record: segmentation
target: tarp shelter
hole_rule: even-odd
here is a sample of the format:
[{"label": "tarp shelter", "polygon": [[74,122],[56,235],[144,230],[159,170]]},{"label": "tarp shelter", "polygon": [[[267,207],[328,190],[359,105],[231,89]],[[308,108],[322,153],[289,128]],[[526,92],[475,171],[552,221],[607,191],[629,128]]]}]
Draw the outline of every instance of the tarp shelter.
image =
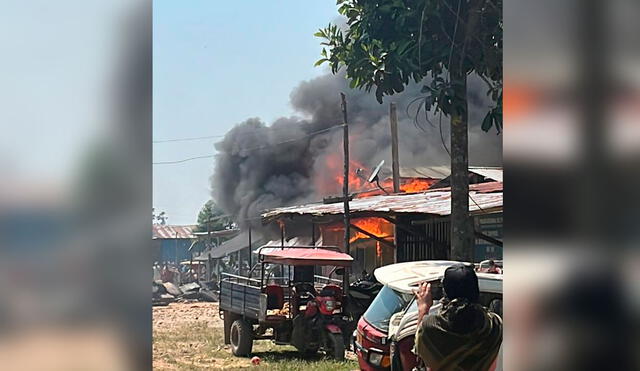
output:
[{"label": "tarp shelter", "polygon": [[276,249],[269,249],[265,252],[261,251],[260,255],[263,262],[270,263],[288,265],[316,265],[320,266],[327,265],[333,265],[337,266],[350,267],[354,259],[349,255],[338,251],[312,247],[308,247],[303,247]]},{"label": "tarp shelter", "polygon": [[[243,231],[235,237],[208,251],[210,257],[214,259],[218,259],[233,253],[235,253],[245,248],[249,247],[249,231]],[[264,242],[263,237],[260,233],[256,231],[252,231],[252,247],[259,246]],[[204,254],[206,260],[207,254]]]},{"label": "tarp shelter", "polygon": [[[249,248],[249,231],[245,230],[229,240],[217,246],[210,247],[201,254],[193,259],[195,261],[202,261],[207,263],[207,276],[211,279],[217,279],[221,270],[236,274],[242,273],[238,271],[227,271],[231,268],[226,266],[220,261],[227,256],[232,256],[237,263],[245,262],[250,266],[254,264],[256,259],[250,257],[249,251],[242,251]],[[252,230],[251,239],[251,246],[253,250],[264,244],[264,238],[260,232]],[[236,266],[236,269],[241,269],[243,266]]]}]

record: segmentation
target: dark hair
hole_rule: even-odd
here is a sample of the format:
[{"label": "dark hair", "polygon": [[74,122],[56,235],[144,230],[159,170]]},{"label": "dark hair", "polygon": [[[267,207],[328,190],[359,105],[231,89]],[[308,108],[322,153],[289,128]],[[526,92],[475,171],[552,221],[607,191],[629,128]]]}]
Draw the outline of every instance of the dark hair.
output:
[{"label": "dark hair", "polygon": [[448,304],[446,306],[445,312],[447,317],[451,323],[451,330],[457,333],[468,333],[476,329],[483,324],[483,315],[479,309],[479,289],[477,276],[472,266],[461,264],[457,264],[446,269],[442,282]]},{"label": "dark hair", "polygon": [[460,298],[468,300],[471,303],[477,303],[479,299],[479,289],[477,276],[474,270],[471,266],[463,264],[457,264],[446,268],[442,282],[446,297],[450,300]]}]

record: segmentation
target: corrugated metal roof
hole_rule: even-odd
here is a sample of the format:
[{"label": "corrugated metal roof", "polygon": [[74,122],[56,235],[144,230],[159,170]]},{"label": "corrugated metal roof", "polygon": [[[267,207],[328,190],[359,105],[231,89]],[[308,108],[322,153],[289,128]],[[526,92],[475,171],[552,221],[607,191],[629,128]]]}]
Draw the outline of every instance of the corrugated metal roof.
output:
[{"label": "corrugated metal roof", "polygon": [[498,167],[469,167],[469,171],[481,175],[485,177],[499,182],[503,182],[503,169]]},{"label": "corrugated metal roof", "polygon": [[213,237],[232,237],[240,233],[240,229],[226,229],[228,230],[223,230],[211,231],[210,233],[206,231],[197,232],[193,232],[194,235],[200,237],[208,237],[209,235]]},{"label": "corrugated metal roof", "polygon": [[[261,250],[259,251],[265,252],[272,251],[275,249],[279,249],[283,247],[300,246],[313,246],[311,237],[297,236],[284,241],[284,246],[282,240],[272,240],[261,246]],[[315,242],[315,247],[322,247],[323,243],[322,236]],[[254,254],[257,254],[257,248],[254,252]]]},{"label": "corrugated metal roof", "polygon": [[414,167],[410,168],[406,167],[401,167],[399,172],[401,177],[416,178],[423,178],[444,179],[450,175],[450,168],[446,166],[432,166],[430,167]]},{"label": "corrugated metal roof", "polygon": [[[477,183],[469,185],[469,190],[474,191],[479,193],[483,193],[502,192],[503,188],[503,182],[485,182],[483,183]],[[439,188],[433,188],[425,192],[440,191],[450,191],[452,187],[441,187]]]},{"label": "corrugated metal roof", "polygon": [[161,225],[153,224],[153,239],[191,239],[197,237],[192,233],[196,226],[192,225],[185,225],[181,226],[177,225]]},{"label": "corrugated metal roof", "polygon": [[[368,212],[420,213],[445,216],[451,214],[451,192],[449,188],[430,190],[422,193],[393,195],[384,195],[355,199],[349,202],[351,213]],[[469,211],[474,212],[490,209],[501,208],[503,204],[502,182],[489,182],[470,185],[470,194]],[[329,204],[317,203],[305,205],[279,208],[267,211],[261,215],[266,219],[288,214],[311,215],[343,214],[343,203],[337,203]]]},{"label": "corrugated metal roof", "polygon": [[[240,234],[216,247],[211,249],[206,252],[214,259],[221,258],[229,254],[234,253],[245,248],[249,246],[249,234],[247,230],[240,232]],[[255,248],[256,245],[259,246],[263,243],[263,238],[262,234],[258,231],[252,230],[252,248]]]},{"label": "corrugated metal roof", "polygon": [[[444,179],[450,176],[450,167],[446,166],[433,166],[429,167],[412,167],[414,168],[404,167],[400,168],[400,176],[404,178],[406,177],[413,178],[423,178]],[[469,172],[475,173],[490,179],[501,182],[503,181],[503,169],[500,167],[484,167],[468,166]]]}]

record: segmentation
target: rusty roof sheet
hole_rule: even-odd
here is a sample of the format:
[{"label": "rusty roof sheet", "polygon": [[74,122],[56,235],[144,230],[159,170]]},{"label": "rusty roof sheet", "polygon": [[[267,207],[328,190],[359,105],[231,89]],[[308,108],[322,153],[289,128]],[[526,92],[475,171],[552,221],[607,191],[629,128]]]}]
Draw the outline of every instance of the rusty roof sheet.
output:
[{"label": "rusty roof sheet", "polygon": [[191,239],[197,237],[192,233],[196,226],[192,225],[161,225],[153,224],[153,239]]},{"label": "rusty roof sheet", "polygon": [[[420,213],[445,216],[451,214],[451,193],[450,188],[443,188],[412,194],[382,195],[355,199],[349,202],[351,213],[365,212],[398,213]],[[475,212],[491,209],[502,208],[503,204],[503,192],[502,182],[489,182],[470,185],[469,195],[471,199],[469,203],[469,212]],[[269,210],[262,214],[263,218],[267,219],[285,215],[319,215],[343,214],[343,203],[326,204],[319,203],[280,208]]]}]

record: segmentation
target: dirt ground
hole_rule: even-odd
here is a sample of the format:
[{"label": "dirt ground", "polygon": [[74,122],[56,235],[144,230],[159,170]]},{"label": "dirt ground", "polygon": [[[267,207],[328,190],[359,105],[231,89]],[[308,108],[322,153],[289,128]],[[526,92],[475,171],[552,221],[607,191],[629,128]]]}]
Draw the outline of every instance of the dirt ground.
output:
[{"label": "dirt ground", "polygon": [[153,307],[153,368],[160,370],[186,370],[215,369],[236,370],[240,369],[297,370],[358,370],[357,362],[354,354],[347,351],[347,362],[338,362],[325,358],[321,354],[311,357],[301,357],[295,348],[287,346],[276,346],[270,341],[255,341],[252,354],[261,358],[260,366],[251,365],[250,358],[233,357],[229,348],[223,341],[223,324],[218,314],[218,304],[201,302],[179,302],[163,306]]}]

